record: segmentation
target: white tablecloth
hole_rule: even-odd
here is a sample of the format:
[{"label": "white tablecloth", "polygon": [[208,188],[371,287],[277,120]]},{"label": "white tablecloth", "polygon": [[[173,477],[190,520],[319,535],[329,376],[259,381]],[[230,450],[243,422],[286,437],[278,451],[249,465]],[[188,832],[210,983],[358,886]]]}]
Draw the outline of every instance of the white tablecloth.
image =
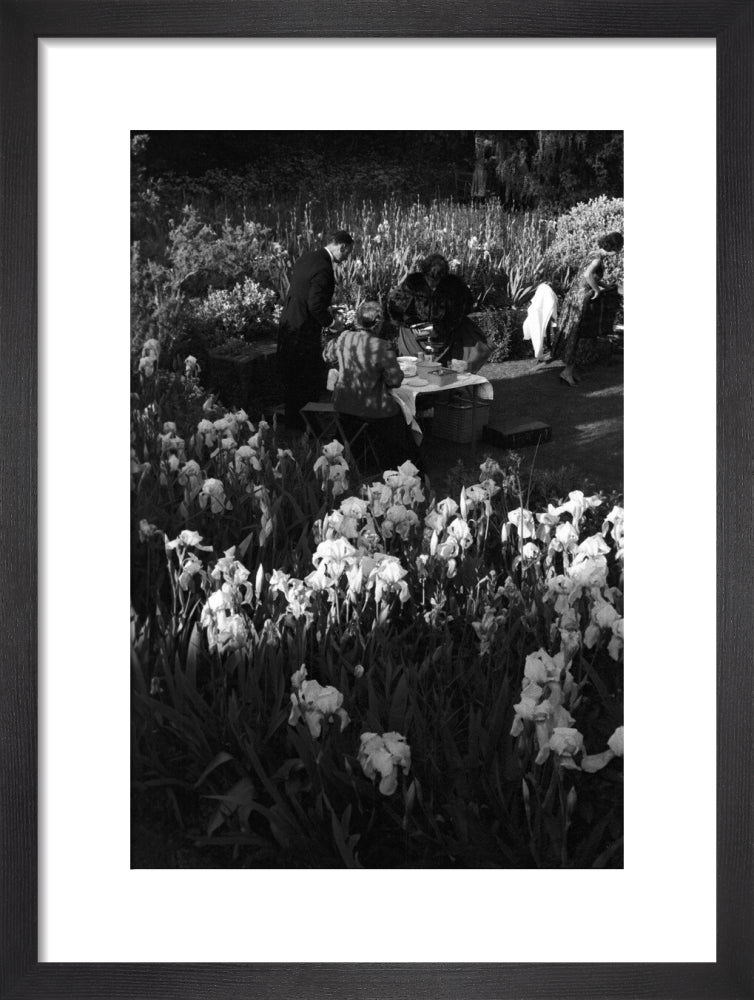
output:
[{"label": "white tablecloth", "polygon": [[488,380],[479,375],[471,374],[441,386],[430,383],[425,386],[416,387],[404,384],[399,387],[389,390],[399,404],[407,422],[411,427],[417,442],[421,441],[422,433],[416,418],[417,398],[430,396],[437,393],[443,393],[475,387],[475,397],[480,400],[491,401],[494,395],[492,386]]}]

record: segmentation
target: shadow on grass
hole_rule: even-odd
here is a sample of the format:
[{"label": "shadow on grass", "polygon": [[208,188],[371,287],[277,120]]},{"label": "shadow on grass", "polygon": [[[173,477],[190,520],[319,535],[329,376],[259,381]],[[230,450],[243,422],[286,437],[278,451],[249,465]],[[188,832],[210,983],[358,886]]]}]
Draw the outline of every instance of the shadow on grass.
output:
[{"label": "shadow on grass", "polygon": [[[486,365],[480,373],[491,382],[494,392],[489,421],[506,424],[530,420],[543,421],[552,427],[552,439],[548,443],[514,449],[522,456],[522,471],[527,474],[533,463],[536,471],[553,471],[567,467],[579,481],[574,481],[570,488],[576,489],[588,484],[600,489],[622,491],[624,479],[624,424],[623,367],[620,361],[586,371],[579,386],[569,387],[559,379],[561,366],[535,365],[531,360]],[[468,469],[474,469],[489,455],[499,461],[508,450],[479,441],[474,452],[470,445],[440,440],[430,434],[425,440],[425,447],[433,482],[441,483],[460,460]]]}]

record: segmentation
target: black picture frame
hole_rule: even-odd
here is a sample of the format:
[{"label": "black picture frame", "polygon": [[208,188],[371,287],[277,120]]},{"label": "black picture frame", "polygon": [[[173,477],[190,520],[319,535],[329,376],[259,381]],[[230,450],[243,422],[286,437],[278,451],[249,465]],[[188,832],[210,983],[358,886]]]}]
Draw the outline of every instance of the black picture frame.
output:
[{"label": "black picture frame", "polygon": [[[78,997],[253,997],[432,998],[710,998],[730,1000],[754,997],[753,789],[752,752],[754,576],[751,565],[754,476],[753,375],[750,335],[754,306],[754,160],[754,0],[687,0],[683,2],[564,0],[524,4],[514,0],[484,0],[468,5],[403,5],[391,0],[369,4],[362,0],[286,0],[274,4],[261,0],[182,2],[161,0],[0,0],[0,398],[4,410],[0,424],[0,608],[0,998]],[[717,314],[718,432],[717,763],[717,962],[701,964],[433,964],[61,964],[37,962],[37,514],[37,40],[41,37],[225,37],[272,37],[687,37],[717,39],[718,310]],[[712,707],[712,690],[700,708],[703,729]],[[703,737],[690,755],[712,752]]]}]

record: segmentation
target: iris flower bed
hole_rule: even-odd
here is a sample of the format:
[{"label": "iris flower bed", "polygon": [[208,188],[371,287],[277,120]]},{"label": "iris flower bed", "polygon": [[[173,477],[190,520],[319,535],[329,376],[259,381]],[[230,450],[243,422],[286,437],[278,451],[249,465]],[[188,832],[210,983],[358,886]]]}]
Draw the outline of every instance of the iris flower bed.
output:
[{"label": "iris flower bed", "polygon": [[[195,849],[213,848],[229,867],[616,867],[622,863],[623,656],[623,510],[578,490],[532,511],[515,477],[490,458],[481,463],[478,480],[451,497],[429,495],[410,462],[374,481],[356,484],[341,444],[334,440],[315,456],[303,441],[292,450],[279,447],[275,423],[251,423],[243,410],[226,411],[201,394],[191,364],[158,392],[159,356],[142,369],[142,392],[132,399],[132,592],[133,768],[135,795],[165,794],[172,825]],[[180,399],[180,421],[165,410]]]}]

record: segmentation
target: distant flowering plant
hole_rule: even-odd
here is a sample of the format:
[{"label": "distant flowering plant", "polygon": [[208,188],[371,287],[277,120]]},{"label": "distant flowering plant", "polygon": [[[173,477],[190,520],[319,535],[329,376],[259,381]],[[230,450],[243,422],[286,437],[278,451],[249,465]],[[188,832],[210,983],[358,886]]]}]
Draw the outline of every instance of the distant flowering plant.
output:
[{"label": "distant flowering plant", "polygon": [[331,579],[337,581],[353,564],[357,556],[357,550],[347,541],[343,538],[339,538],[322,541],[311,559],[316,568],[321,565]]},{"label": "distant flowering plant", "polygon": [[341,442],[334,440],[328,444],[323,446],[321,456],[314,462],[313,472],[320,479],[322,491],[326,492],[329,486],[334,498],[345,492],[348,488],[348,475],[349,467],[344,456],[344,447]]},{"label": "distant flowering plant", "polygon": [[200,623],[205,630],[210,651],[224,652],[243,648],[248,641],[249,631],[245,616],[241,614],[239,596],[230,585],[224,584],[221,589],[213,592],[209,595],[201,613]]},{"label": "distant flowering plant", "polygon": [[197,531],[185,529],[173,540],[166,540],[165,544],[166,550],[171,551],[177,548],[184,547],[191,547],[207,551],[212,551],[212,546],[201,545],[203,538]]},{"label": "distant flowering plant", "polygon": [[608,748],[603,752],[583,757],[581,764],[581,769],[589,773],[593,773],[603,768],[612,760],[616,758],[622,758],[624,754],[624,727],[621,726],[616,729],[608,740]]},{"label": "distant flowering plant", "polygon": [[327,514],[317,525],[316,530],[319,536],[325,539],[346,538],[355,542],[359,535],[359,518],[346,515],[341,509]]},{"label": "distant flowering plant", "polygon": [[180,485],[184,487],[184,499],[187,504],[197,497],[201,490],[203,481],[202,474],[199,464],[193,459],[186,462],[179,468],[177,478]]},{"label": "distant flowering plant", "polygon": [[624,635],[624,622],[623,618],[617,618],[611,625],[612,636],[608,644],[608,652],[612,659],[617,661],[620,657],[623,649]]},{"label": "distant flowering plant", "polygon": [[179,581],[179,585],[182,590],[187,591],[191,585],[192,580],[198,575],[203,574],[203,565],[195,555],[191,553],[184,558],[181,563]]},{"label": "distant flowering plant", "polygon": [[143,356],[139,362],[139,373],[147,378],[151,378],[155,374],[157,358],[149,356]]},{"label": "distant flowering plant", "polygon": [[277,294],[273,289],[263,287],[256,281],[251,278],[245,278],[242,282],[235,284],[230,290],[211,290],[205,298],[193,300],[193,315],[196,319],[217,325],[229,336],[247,334],[270,329],[281,313]]},{"label": "distant flowering plant", "polygon": [[569,727],[555,727],[549,741],[549,748],[557,757],[559,763],[563,766],[570,769],[577,769],[578,765],[573,758],[583,753],[584,741],[583,736],[577,729]]},{"label": "distant flowering plant", "polygon": [[524,668],[524,678],[530,682],[543,686],[550,681],[555,681],[559,682],[563,667],[562,659],[560,663],[547,654],[543,648],[536,653],[532,653],[527,656]]},{"label": "distant flowering plant", "polygon": [[411,749],[404,736],[396,732],[389,732],[381,735],[366,731],[360,738],[359,762],[366,777],[372,779],[379,775],[380,779],[379,788],[380,793],[387,796],[391,795],[396,791],[398,784],[398,774],[400,769],[407,775],[411,766]]},{"label": "distant flowering plant", "polygon": [[222,481],[216,478],[211,478],[204,481],[199,496],[199,503],[201,508],[204,509],[208,506],[213,514],[219,514],[232,507],[231,503],[227,501]]},{"label": "distant flowering plant", "polygon": [[418,473],[418,469],[408,460],[395,470],[386,470],[383,474],[383,483],[374,483],[369,487],[365,487],[365,495],[369,497],[373,514],[377,517],[382,515],[392,505],[399,505],[409,508],[414,508],[417,504],[421,504],[425,500],[421,479]]},{"label": "distant flowering plant", "polygon": [[616,558],[622,561],[624,550],[624,524],[625,518],[624,509],[619,506],[613,506],[602,525],[602,533],[604,537],[611,532],[616,546]]},{"label": "distant flowering plant", "polygon": [[381,527],[382,534],[386,538],[390,538],[396,535],[405,540],[409,537],[411,530],[419,524],[419,518],[414,510],[406,507],[402,504],[392,504],[385,512]]},{"label": "distant flowering plant", "polygon": [[157,526],[149,522],[145,519],[141,519],[139,523],[139,540],[144,542],[158,534],[161,534]]},{"label": "distant flowering plant", "polygon": [[[573,524],[569,522],[560,523],[559,522],[552,532],[553,524],[548,524],[549,545],[547,551],[550,558],[557,553],[561,553],[569,560],[573,553],[577,550],[579,535]],[[542,528],[542,522],[540,522],[540,532]],[[545,515],[549,517],[553,517],[553,515]]]},{"label": "distant flowering plant", "polygon": [[250,572],[236,557],[236,547],[234,546],[224,552],[223,557],[217,560],[210,574],[212,579],[225,582],[234,587],[241,587],[246,584],[250,576]]},{"label": "distant flowering plant", "polygon": [[620,725],[614,732],[608,740],[608,746],[615,756],[619,757],[623,757],[624,753],[624,727]]},{"label": "distant flowering plant", "polygon": [[603,598],[598,597],[592,606],[590,612],[590,622],[584,632],[584,645],[589,649],[593,648],[600,638],[603,631],[612,629],[614,625],[620,618],[619,613],[613,604]]},{"label": "distant flowering plant", "polygon": [[512,529],[515,528],[518,534],[521,539],[532,539],[536,537],[537,533],[536,524],[532,512],[521,508],[518,508],[508,513],[507,520],[503,525],[501,531],[501,537],[503,542],[508,541],[512,536]]},{"label": "distant flowering plant", "polygon": [[301,718],[305,722],[312,737],[317,739],[321,736],[323,722],[338,717],[342,732],[350,722],[348,714],[343,708],[343,695],[332,686],[323,686],[314,680],[306,680],[307,672],[305,665],[291,677],[293,690],[290,696],[291,708],[288,720],[289,725],[295,725]]},{"label": "distant flowering plant", "polygon": [[261,458],[259,452],[254,448],[249,445],[242,445],[235,450],[233,458],[233,463],[234,471],[241,481],[245,483],[251,479],[251,474],[252,470],[258,472],[262,470]]},{"label": "distant flowering plant", "polygon": [[142,346],[138,369],[140,374],[146,378],[152,378],[156,373],[159,363],[161,349],[159,341],[153,337],[145,340]]},{"label": "distant flowering plant", "polygon": [[570,491],[568,501],[556,507],[550,504],[548,507],[548,513],[552,515],[560,515],[568,512],[571,516],[574,528],[578,530],[581,519],[587,509],[592,508],[599,507],[602,502],[602,498],[597,494],[587,498],[582,491]]},{"label": "distant flowering plant", "polygon": [[305,581],[274,571],[270,579],[269,587],[273,596],[280,594],[284,597],[286,604],[284,614],[294,621],[302,620],[309,625],[313,621],[314,615],[311,609],[315,590]]},{"label": "distant flowering plant", "polygon": [[378,605],[388,599],[393,595],[397,595],[401,603],[408,601],[410,596],[408,585],[406,581],[407,571],[402,565],[398,558],[378,552],[374,557],[375,564],[369,574],[367,586],[374,588],[375,601]]},{"label": "distant flowering plant", "polygon": [[493,640],[495,635],[499,629],[504,627],[508,616],[507,609],[497,614],[493,608],[487,607],[484,611],[481,620],[472,622],[472,626],[480,642],[480,656],[490,652]]},{"label": "distant flowering plant", "polygon": [[462,518],[455,518],[448,526],[447,531],[448,537],[455,540],[461,550],[465,550],[472,546],[474,540],[467,522]]}]

